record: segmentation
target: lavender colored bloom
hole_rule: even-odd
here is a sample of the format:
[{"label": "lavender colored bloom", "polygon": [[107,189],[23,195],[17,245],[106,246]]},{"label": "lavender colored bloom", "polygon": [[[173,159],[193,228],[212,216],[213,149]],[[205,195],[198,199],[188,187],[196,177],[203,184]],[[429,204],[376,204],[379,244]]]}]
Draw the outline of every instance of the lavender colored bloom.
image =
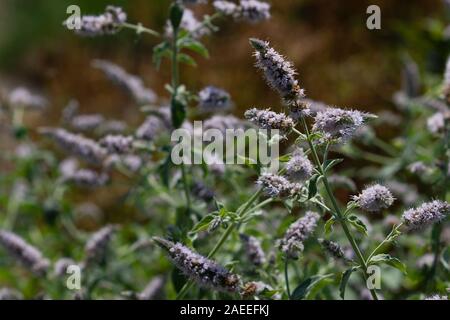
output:
[{"label": "lavender colored bloom", "polygon": [[0,301],[22,300],[23,300],[23,295],[19,292],[17,290],[9,288],[0,288]]},{"label": "lavender colored bloom", "polygon": [[408,167],[408,169],[411,173],[420,175],[426,173],[430,168],[420,161],[418,161],[411,163]]},{"label": "lavender colored bloom", "polygon": [[63,122],[67,124],[71,123],[73,118],[75,117],[78,112],[79,108],[79,102],[76,100],[73,99],[68,102],[68,103],[64,108],[62,112],[62,118]]},{"label": "lavender colored bloom", "polygon": [[70,123],[72,128],[78,131],[86,132],[87,131],[91,131],[96,129],[104,122],[104,118],[102,115],[98,114],[88,114],[86,115],[80,115],[73,117],[73,118]]},{"label": "lavender colored bloom", "polygon": [[27,242],[17,235],[11,232],[3,230],[0,230],[0,244],[4,247],[6,251],[26,268],[34,273],[39,276],[44,276],[46,273],[50,265],[49,261],[43,257],[42,253],[36,248],[27,243]]},{"label": "lavender colored bloom", "polygon": [[318,239],[319,242],[327,253],[332,257],[336,259],[342,259],[346,260],[344,251],[342,250],[341,246],[337,243],[329,240],[323,239]]},{"label": "lavender colored bloom", "polygon": [[268,110],[261,110],[253,108],[246,111],[244,117],[249,121],[253,123],[259,127],[263,129],[274,129],[279,130],[282,135],[287,134],[294,126],[294,121],[283,113],[276,113],[267,109]]},{"label": "lavender colored bloom", "polygon": [[123,121],[117,120],[109,120],[102,123],[99,129],[101,129],[99,131],[102,135],[109,134],[120,134],[126,131],[127,129],[127,123]]},{"label": "lavender colored bloom", "polygon": [[137,155],[129,154],[130,155],[126,155],[121,159],[123,164],[124,164],[127,169],[133,172],[137,172],[142,167],[143,163],[142,159],[138,156]]},{"label": "lavender colored bloom", "polygon": [[345,110],[337,108],[329,108],[325,110],[317,113],[314,120],[313,131],[323,133],[326,139],[331,140],[346,140],[352,137],[356,130],[364,124],[365,119],[369,117],[369,115],[355,110]]},{"label": "lavender colored bloom", "polygon": [[434,134],[436,134],[442,132],[445,126],[445,121],[444,114],[440,112],[437,112],[432,116],[427,119],[427,127],[430,132]]},{"label": "lavender colored bloom", "polygon": [[96,232],[92,235],[86,244],[85,249],[85,265],[91,265],[97,263],[101,263],[105,260],[108,248],[108,246],[111,241],[112,237],[116,231],[117,227],[113,225],[107,225]]},{"label": "lavender colored bloom", "polygon": [[199,93],[199,108],[204,111],[210,112],[228,110],[231,106],[231,99],[229,94],[224,90],[213,86],[209,86],[202,89]]},{"label": "lavender colored bloom", "polygon": [[197,198],[206,202],[209,202],[213,200],[215,196],[215,191],[210,188],[203,183],[199,181],[196,181],[192,187],[192,192],[195,196]]},{"label": "lavender colored bloom", "polygon": [[128,136],[116,135],[107,135],[107,136],[101,139],[99,143],[103,147],[107,149],[109,153],[114,154],[122,154],[127,153],[132,149],[133,141],[133,137]]},{"label": "lavender colored bloom", "polygon": [[92,66],[102,71],[112,82],[116,84],[120,87],[126,92],[139,104],[151,104],[156,102],[157,96],[154,91],[145,87],[142,80],[138,77],[134,75],[129,74],[122,68],[110,62],[102,60],[95,60],[92,62]]},{"label": "lavender colored bloom", "polygon": [[155,300],[161,298],[163,288],[164,288],[165,283],[165,279],[161,276],[157,276],[150,281],[141,293],[138,294],[138,299],[141,300]]},{"label": "lavender colored bloom", "polygon": [[8,102],[11,107],[16,108],[21,108],[33,110],[42,110],[47,106],[48,102],[44,97],[38,95],[32,94],[29,90],[25,88],[19,87],[10,92],[8,98]]},{"label": "lavender colored bloom", "polygon": [[181,270],[186,276],[192,279],[202,286],[215,290],[225,292],[237,292],[239,289],[241,281],[238,275],[232,273],[213,261],[204,257],[183,245],[179,243],[175,243],[159,237],[153,237],[153,239],[159,246],[167,251],[170,258],[177,268]]},{"label": "lavender colored bloom", "polygon": [[[447,59],[447,61],[444,76],[444,95],[448,104],[450,103],[450,55]],[[449,26],[445,29],[447,30],[447,34],[450,34],[450,26]]]},{"label": "lavender colored bloom", "polygon": [[252,236],[248,236],[244,234],[240,234],[240,238],[243,243],[245,253],[251,263],[256,266],[260,266],[264,264],[266,261],[266,257],[259,240]]},{"label": "lavender colored bloom", "polygon": [[439,200],[435,200],[430,202],[425,203],[418,207],[410,209],[404,212],[402,216],[404,222],[407,227],[411,230],[419,230],[424,228],[434,223],[439,222],[446,218],[450,212],[450,204],[444,201]]},{"label": "lavender colored bloom", "polygon": [[166,127],[162,120],[158,117],[153,115],[149,115],[146,119],[142,125],[137,129],[136,133],[136,137],[140,139],[145,140],[151,141],[154,140],[157,135],[166,129]]},{"label": "lavender colored bloom", "polygon": [[389,189],[384,186],[377,184],[365,188],[358,196],[353,196],[353,199],[360,208],[367,211],[372,212],[376,212],[389,207],[392,205],[395,199]]},{"label": "lavender colored bloom", "polygon": [[67,158],[61,162],[58,168],[60,173],[63,177],[71,176],[72,175],[76,172],[79,167],[79,163],[77,159],[73,158]]},{"label": "lavender colored bloom", "polygon": [[[202,37],[211,33],[211,30],[196,18],[194,13],[192,10],[185,8],[182,19],[180,24],[180,28],[190,33],[193,38],[198,39],[202,38]],[[165,28],[165,34],[167,38],[171,38],[173,35],[173,28],[170,22],[168,21]]]},{"label": "lavender colored bloom", "polygon": [[77,135],[60,128],[45,128],[41,129],[41,133],[51,138],[60,148],[69,153],[73,155],[81,158],[86,161],[95,165],[101,164],[105,157],[107,153],[105,149],[101,147],[98,143],[81,135]]},{"label": "lavender colored bloom", "polygon": [[108,174],[102,173],[98,173],[95,171],[88,169],[79,169],[71,174],[64,176],[64,180],[66,183],[70,183],[80,187],[93,188],[103,186],[108,182],[109,178]]},{"label": "lavender colored bloom", "polygon": [[239,11],[240,7],[234,3],[230,1],[220,0],[215,0],[214,2],[213,0],[213,5],[216,11],[223,14],[223,15],[230,16],[234,16],[239,15]]},{"label": "lavender colored bloom", "polygon": [[294,188],[294,184],[290,183],[285,177],[270,173],[261,174],[256,183],[261,187],[262,187],[264,192],[270,197],[276,198],[277,197],[282,198],[287,197],[291,195]]},{"label": "lavender colored bloom", "polygon": [[[76,25],[74,30],[77,35],[92,37],[102,35],[111,35],[117,33],[120,29],[123,24],[127,21],[127,14],[119,7],[107,6],[104,13],[100,15],[96,16],[81,16],[81,24],[78,29]],[[73,21],[68,20],[63,23],[67,27],[72,27]]]},{"label": "lavender colored bloom", "polygon": [[300,218],[289,227],[286,232],[284,238],[279,241],[279,247],[281,251],[285,254],[287,258],[296,259],[298,258],[300,252],[304,251],[304,242],[314,231],[320,218],[319,214],[311,211],[307,211],[304,217]]},{"label": "lavender colored bloom", "polygon": [[304,181],[308,179],[312,176],[313,170],[314,168],[311,162],[305,154],[304,155],[303,149],[297,149],[293,154],[291,159],[287,162],[286,167],[286,172],[289,178],[294,181]]},{"label": "lavender colored bloom", "polygon": [[251,39],[250,42],[255,50],[256,66],[264,72],[264,75],[268,84],[282,96],[282,98],[289,102],[294,102],[304,97],[304,92],[300,87],[296,78],[297,73],[295,71],[291,62],[285,60],[285,58],[272,48],[269,43],[258,39]]},{"label": "lavender colored bloom", "polygon": [[252,23],[257,23],[266,20],[270,19],[271,16],[270,11],[270,4],[261,1],[253,0],[241,0],[238,9],[234,14],[235,18],[243,20]]},{"label": "lavender colored bloom", "polygon": [[66,275],[68,268],[72,265],[76,265],[75,261],[73,259],[69,258],[62,258],[58,260],[57,260],[54,266],[54,273],[57,277],[61,277]]},{"label": "lavender colored bloom", "polygon": [[311,115],[312,111],[312,106],[314,105],[310,100],[306,99],[298,99],[296,102],[290,105],[290,112],[289,114],[292,119],[296,121],[303,117],[310,115]]},{"label": "lavender colored bloom", "polygon": [[[248,299],[252,297],[257,297],[263,300],[269,298],[263,296],[259,297],[258,296],[264,293],[276,291],[271,286],[263,282],[259,281],[253,281],[251,282],[245,283],[242,289],[241,294],[244,299]],[[270,299],[274,300],[278,300],[282,299],[280,294],[275,292],[270,298]]]}]

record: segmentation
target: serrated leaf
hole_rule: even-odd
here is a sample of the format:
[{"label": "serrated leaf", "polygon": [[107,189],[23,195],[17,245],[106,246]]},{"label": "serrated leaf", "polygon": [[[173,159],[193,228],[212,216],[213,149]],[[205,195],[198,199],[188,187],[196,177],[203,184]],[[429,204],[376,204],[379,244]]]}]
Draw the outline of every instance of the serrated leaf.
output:
[{"label": "serrated leaf", "polygon": [[344,301],[345,298],[345,292],[347,284],[353,272],[359,269],[359,267],[352,267],[343,272],[339,288],[340,296]]},{"label": "serrated leaf", "polygon": [[364,235],[368,235],[368,231],[367,227],[358,217],[354,215],[351,215],[347,217],[347,221],[358,231],[364,234]]},{"label": "serrated leaf", "polygon": [[213,214],[209,214],[201,219],[192,229],[190,232],[195,234],[209,229],[210,223],[214,220],[215,216]]},{"label": "serrated leaf", "polygon": [[397,258],[393,257],[388,254],[379,254],[374,256],[373,256],[368,263],[371,264],[377,264],[384,263],[399,270],[403,273],[405,274],[407,273],[406,266],[406,265]]},{"label": "serrated leaf", "polygon": [[323,280],[332,276],[331,274],[326,274],[328,275],[322,275],[314,276],[310,277],[305,280],[299,285],[296,288],[293,292],[291,296],[292,301],[293,300],[301,300],[305,298],[316,285],[317,285]]},{"label": "serrated leaf", "polygon": [[209,57],[209,53],[206,47],[200,42],[194,39],[190,38],[184,38],[179,41],[178,47],[187,49],[197,53],[202,56],[202,57],[207,58]]}]

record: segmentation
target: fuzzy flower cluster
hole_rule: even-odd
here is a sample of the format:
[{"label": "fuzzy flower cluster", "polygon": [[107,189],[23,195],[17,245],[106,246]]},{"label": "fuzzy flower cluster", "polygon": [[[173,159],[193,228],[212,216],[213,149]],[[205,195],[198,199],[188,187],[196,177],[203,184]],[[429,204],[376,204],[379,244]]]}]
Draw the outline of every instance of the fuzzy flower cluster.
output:
[{"label": "fuzzy flower cluster", "polygon": [[94,233],[88,241],[85,246],[85,256],[86,254],[85,263],[87,265],[91,265],[97,263],[101,263],[105,261],[108,246],[111,241],[113,235],[118,227],[111,225],[107,225],[98,231]]},{"label": "fuzzy flower cluster", "polygon": [[303,243],[314,231],[321,216],[317,212],[308,211],[305,216],[299,219],[291,225],[287,230],[283,239],[279,243],[279,247],[281,251],[285,254],[287,258],[296,259],[298,258],[299,253],[303,251],[304,247]]},{"label": "fuzzy flower cluster", "polygon": [[360,208],[367,211],[372,212],[376,212],[387,208],[391,206],[395,200],[390,190],[384,186],[379,184],[375,184],[366,188],[358,195],[353,197],[353,199]]},{"label": "fuzzy flower cluster", "polygon": [[425,203],[418,207],[410,209],[404,212],[402,216],[404,222],[407,227],[411,230],[417,230],[422,229],[434,223],[439,222],[446,218],[450,213],[450,204],[447,202],[439,200],[435,200],[430,202]]},{"label": "fuzzy flower cluster", "polygon": [[153,300],[160,299],[165,283],[165,278],[161,276],[157,276],[148,283],[142,292],[139,293],[137,297],[140,300]]},{"label": "fuzzy flower cluster", "polygon": [[129,74],[122,68],[110,62],[102,60],[95,60],[92,62],[92,66],[102,71],[112,82],[116,84],[120,87],[126,92],[139,104],[151,104],[156,102],[157,96],[154,91],[145,87],[142,80],[138,77],[134,75]]},{"label": "fuzzy flower cluster", "polygon": [[192,188],[192,192],[195,196],[197,198],[202,200],[206,202],[209,202],[213,200],[215,196],[215,194],[214,190],[205,185],[203,182],[197,181],[193,184]]},{"label": "fuzzy flower cluster", "polygon": [[9,105],[13,108],[21,108],[33,110],[42,110],[47,106],[48,102],[45,98],[39,95],[32,94],[29,90],[25,88],[20,87],[11,91],[8,96],[8,101]]},{"label": "fuzzy flower cluster", "polygon": [[304,153],[302,149],[297,149],[299,150],[294,151],[293,155],[286,165],[286,172],[289,177],[292,181],[304,181],[308,179],[312,176],[314,167],[311,162],[308,158]]},{"label": "fuzzy flower cluster", "polygon": [[250,262],[256,266],[260,266],[264,264],[266,261],[266,257],[259,240],[252,236],[248,236],[244,234],[240,234],[240,238],[243,243],[245,253],[248,258]]},{"label": "fuzzy flower cluster", "polygon": [[257,23],[266,20],[270,19],[271,16],[270,11],[270,4],[261,1],[253,0],[241,0],[238,9],[234,14],[235,18],[246,21],[252,23]]},{"label": "fuzzy flower cluster", "polygon": [[71,173],[63,176],[64,182],[73,184],[79,187],[88,188],[93,188],[103,186],[109,181],[109,176],[105,173],[99,173],[95,171],[88,169],[78,169]]},{"label": "fuzzy flower cluster", "polygon": [[192,279],[202,286],[215,290],[225,292],[237,292],[239,289],[241,281],[238,275],[232,273],[215,262],[193,251],[180,243],[174,243],[165,239],[157,237],[152,238],[159,246],[168,251],[168,255],[177,268],[181,270],[186,276]]},{"label": "fuzzy flower cluster", "polygon": [[361,127],[369,116],[367,114],[354,110],[346,110],[338,108],[328,108],[324,111],[321,111],[317,113],[314,119],[313,131],[323,133],[326,139],[331,140],[348,140],[353,136],[357,129]]},{"label": "fuzzy flower cluster", "polygon": [[297,185],[290,182],[289,180],[282,176],[266,172],[261,174],[258,179],[256,184],[261,187],[266,194],[270,197],[277,198],[284,198],[293,195],[297,189]]},{"label": "fuzzy flower cluster", "polygon": [[239,14],[239,6],[236,4],[230,1],[222,0],[216,0],[214,1],[213,2],[213,6],[217,12],[227,16],[235,16]]},{"label": "fuzzy flower cluster", "polygon": [[69,258],[60,258],[62,259],[58,259],[54,265],[54,271],[53,271],[55,276],[60,277],[66,275],[68,268],[72,265],[76,265],[75,261],[73,259]]},{"label": "fuzzy flower cluster", "polygon": [[105,120],[103,116],[99,114],[88,114],[86,115],[78,115],[74,117],[73,118],[70,122],[71,127],[76,130],[79,131],[83,132],[90,131],[97,129],[104,121]]},{"label": "fuzzy flower cluster", "polygon": [[430,133],[437,134],[443,131],[445,126],[445,118],[443,113],[439,112],[438,112],[433,115],[427,119],[427,127]]},{"label": "fuzzy flower cluster", "polygon": [[258,39],[251,39],[250,42],[255,50],[256,66],[263,71],[265,77],[268,84],[282,96],[282,98],[289,102],[294,102],[304,97],[304,92],[300,87],[296,76],[297,74],[293,67],[292,63],[288,61],[266,42]]},{"label": "fuzzy flower cluster", "polygon": [[6,301],[19,300],[23,300],[23,295],[19,292],[16,290],[8,288],[0,288],[0,301]]},{"label": "fuzzy flower cluster", "polygon": [[100,141],[100,145],[105,148],[107,149],[110,154],[122,154],[129,153],[132,148],[133,142],[133,137],[129,136],[115,135],[107,135],[107,136],[101,139]]},{"label": "fuzzy flower cluster", "polygon": [[111,35],[117,33],[122,25],[127,21],[127,14],[119,7],[111,6],[107,6],[104,13],[100,15],[96,16],[82,16],[81,18],[80,25],[77,25],[77,21],[69,20],[65,21],[64,25],[70,29],[74,29],[75,33],[82,36],[86,36],[91,37],[103,35]]},{"label": "fuzzy flower cluster", "polygon": [[45,275],[50,265],[49,261],[43,257],[42,253],[37,249],[29,244],[19,236],[11,232],[3,230],[0,230],[0,245],[2,245],[7,252],[25,267],[37,275],[41,276]]},{"label": "fuzzy flower cluster", "polygon": [[45,128],[41,129],[41,133],[51,138],[60,148],[69,153],[73,155],[81,158],[86,161],[95,165],[101,164],[105,157],[107,153],[105,149],[100,146],[96,141],[92,140],[81,135],[77,135],[69,132],[61,128]]},{"label": "fuzzy flower cluster", "polygon": [[294,126],[294,121],[288,116],[283,113],[278,113],[268,110],[262,110],[253,108],[246,111],[244,117],[249,121],[254,124],[263,129],[275,129],[280,131],[280,134],[284,135],[290,132],[290,131]]},{"label": "fuzzy flower cluster", "polygon": [[318,239],[319,242],[327,253],[332,257],[336,259],[345,259],[345,254],[343,250],[339,244],[335,242],[325,239]]},{"label": "fuzzy flower cluster", "polygon": [[229,94],[225,90],[212,86],[208,86],[201,90],[198,95],[199,97],[199,108],[203,111],[210,112],[228,110],[231,106],[231,99]]}]

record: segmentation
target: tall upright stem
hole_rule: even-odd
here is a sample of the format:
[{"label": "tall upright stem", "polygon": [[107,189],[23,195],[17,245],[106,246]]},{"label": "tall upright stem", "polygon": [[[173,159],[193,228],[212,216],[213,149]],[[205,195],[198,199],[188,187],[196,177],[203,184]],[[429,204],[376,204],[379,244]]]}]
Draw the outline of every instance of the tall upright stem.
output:
[{"label": "tall upright stem", "polygon": [[[171,73],[172,83],[171,82],[173,92],[171,99],[171,104],[175,105],[178,94],[179,80],[179,74],[178,57],[179,51],[178,42],[178,38],[179,28],[173,28],[172,43],[172,69]],[[187,172],[186,168],[184,163],[181,163],[182,180],[186,201],[186,206],[188,211],[190,211],[191,205],[190,192],[188,183]]]},{"label": "tall upright stem", "polygon": [[[367,264],[365,259],[359,247],[351,233],[338,204],[329,184],[326,174],[323,169],[323,167],[318,155],[316,148],[313,143],[311,137],[308,126],[304,117],[301,117],[301,121],[306,135],[308,144],[311,150],[314,162],[322,178],[323,183],[327,194],[331,202],[338,221],[342,227],[347,238],[351,245],[354,252],[357,257],[360,264],[363,269],[363,275],[366,282],[368,278],[367,273]],[[374,289],[370,289],[371,294],[374,300],[378,300],[377,294]]]}]

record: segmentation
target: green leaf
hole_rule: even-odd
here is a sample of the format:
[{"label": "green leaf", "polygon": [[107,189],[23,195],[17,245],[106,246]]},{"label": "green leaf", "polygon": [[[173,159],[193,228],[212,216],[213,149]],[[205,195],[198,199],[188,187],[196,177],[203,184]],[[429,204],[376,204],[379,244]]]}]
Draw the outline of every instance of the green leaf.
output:
[{"label": "green leaf", "polygon": [[186,117],[186,106],[176,99],[173,99],[171,105],[171,109],[172,123],[174,127],[175,128],[179,128],[183,123]]},{"label": "green leaf", "polygon": [[158,70],[160,68],[161,62],[164,57],[169,57],[171,53],[171,47],[169,42],[165,41],[164,41],[153,48],[153,62]]},{"label": "green leaf", "polygon": [[181,64],[182,63],[195,67],[197,66],[197,65],[196,61],[190,56],[186,54],[182,53],[181,52],[178,56],[178,60]]},{"label": "green leaf", "polygon": [[179,44],[177,45],[181,48],[184,48],[192,51],[197,53],[203,57],[205,58],[209,58],[209,53],[206,47],[200,42],[194,39],[190,38],[184,38],[179,40]]},{"label": "green leaf", "polygon": [[301,300],[305,298],[310,292],[316,286],[323,280],[328,278],[332,276],[332,274],[328,274],[326,275],[319,275],[310,277],[303,281],[293,292],[291,296],[292,301],[293,300]]},{"label": "green leaf", "polygon": [[314,197],[317,193],[317,187],[318,177],[319,179],[320,175],[315,175],[309,180],[308,191],[308,200]]},{"label": "green leaf", "polygon": [[395,268],[401,271],[402,273],[407,274],[406,265],[403,263],[397,258],[393,257],[388,254],[380,254],[372,257],[368,263],[371,264],[378,264],[383,263]]},{"label": "green leaf", "polygon": [[325,223],[324,227],[325,235],[328,235],[332,232],[333,228],[333,224],[335,223],[335,219],[336,218],[332,217]]},{"label": "green leaf", "polygon": [[210,224],[214,219],[216,217],[212,214],[209,214],[201,219],[193,228],[191,231],[191,233],[198,233],[202,231],[204,231],[208,229]]},{"label": "green leaf", "polygon": [[347,217],[348,222],[358,231],[364,234],[364,235],[368,235],[367,228],[367,227],[358,217],[354,215],[351,215]]},{"label": "green leaf", "polygon": [[172,4],[170,8],[170,13],[169,15],[171,24],[174,30],[178,30],[179,27],[181,23],[184,12],[184,10],[182,6],[176,2]]},{"label": "green leaf", "polygon": [[326,164],[324,166],[324,171],[325,173],[332,169],[333,167],[342,162],[343,162],[344,159],[334,159],[332,160],[327,160]]},{"label": "green leaf", "polygon": [[347,284],[353,272],[359,269],[359,267],[352,267],[343,272],[339,288],[340,296],[344,301],[345,298],[345,292]]}]

